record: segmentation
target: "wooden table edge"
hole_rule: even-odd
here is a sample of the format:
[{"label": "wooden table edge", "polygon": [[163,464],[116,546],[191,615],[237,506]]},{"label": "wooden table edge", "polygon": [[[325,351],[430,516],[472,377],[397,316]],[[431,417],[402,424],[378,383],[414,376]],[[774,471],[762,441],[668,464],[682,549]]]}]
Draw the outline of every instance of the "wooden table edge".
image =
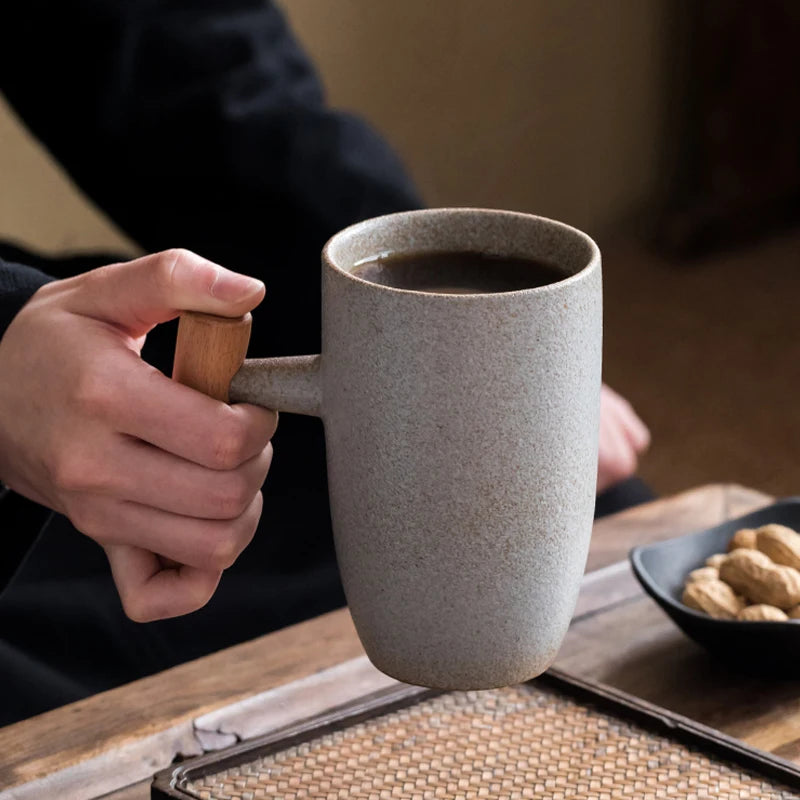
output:
[{"label": "wooden table edge", "polygon": [[[320,672],[364,654],[346,608],[286,628],[7,727],[0,729],[0,753],[17,753],[21,742],[27,745],[19,757],[0,765],[0,800],[22,800],[42,796],[42,790],[59,794],[62,800],[93,797],[133,783],[169,764],[178,754],[193,755],[204,749],[196,728],[197,719],[243,701],[253,694],[265,692]],[[617,562],[627,557],[628,547],[647,526],[664,537],[664,517],[682,509],[687,520],[704,519],[695,526],[711,525],[770,503],[772,497],[734,483],[705,485],[601,519],[595,525],[591,552],[615,553]],[[264,651],[270,651],[270,662],[256,679],[252,669],[239,669],[241,685],[235,682],[221,690],[211,679],[207,688],[176,695],[177,687],[191,687],[194,681],[241,664],[263,663],[257,656]],[[89,794],[80,790],[93,770],[97,776],[113,773],[104,784],[99,780]],[[147,703],[157,700],[166,703],[155,714],[149,713]],[[593,561],[595,569],[614,563],[607,558]],[[608,540],[616,530],[620,542],[609,547]],[[119,719],[125,720],[125,726],[117,729]],[[689,531],[676,529],[674,536]]]}]

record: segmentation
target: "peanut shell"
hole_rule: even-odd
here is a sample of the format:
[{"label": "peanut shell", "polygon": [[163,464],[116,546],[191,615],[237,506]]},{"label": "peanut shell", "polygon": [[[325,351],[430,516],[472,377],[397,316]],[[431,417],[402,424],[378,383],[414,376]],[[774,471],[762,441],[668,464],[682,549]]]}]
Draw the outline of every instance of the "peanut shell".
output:
[{"label": "peanut shell", "polygon": [[769,524],[756,529],[756,545],[758,550],[766,554],[774,563],[792,567],[800,570],[800,534],[788,527],[776,524]]},{"label": "peanut shell", "polygon": [[704,580],[714,580],[719,579],[719,570],[710,566],[705,566],[691,571],[687,577],[686,581],[687,583]]},{"label": "peanut shell", "polygon": [[727,554],[719,553],[720,554],[715,554],[707,558],[705,562],[705,566],[714,567],[718,569],[721,565],[727,558]]},{"label": "peanut shell", "polygon": [[786,613],[777,607],[765,604],[749,605],[740,611],[737,618],[744,621],[787,621],[789,618]]},{"label": "peanut shell", "polygon": [[728,545],[728,551],[729,553],[736,549],[756,549],[756,533],[755,529],[743,528],[735,532]]},{"label": "peanut shell", "polygon": [[744,604],[727,584],[717,579],[691,582],[686,586],[682,597],[684,604],[693,609],[704,612],[717,619],[735,619],[744,606]]},{"label": "peanut shell", "polygon": [[784,610],[788,609],[800,603],[800,572],[791,567],[774,564],[767,555],[757,550],[737,549],[730,554],[719,570],[720,579],[728,584],[734,590],[750,599],[753,603],[772,605]]}]

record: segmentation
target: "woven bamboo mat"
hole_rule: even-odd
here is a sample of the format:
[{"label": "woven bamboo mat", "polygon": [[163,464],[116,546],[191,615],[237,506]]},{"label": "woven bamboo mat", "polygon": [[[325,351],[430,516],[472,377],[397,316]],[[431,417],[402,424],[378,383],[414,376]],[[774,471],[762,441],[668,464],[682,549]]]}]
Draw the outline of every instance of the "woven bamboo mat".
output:
[{"label": "woven bamboo mat", "polygon": [[787,800],[800,797],[790,790],[694,749],[567,697],[553,688],[533,683],[501,690],[444,694],[304,742],[239,765],[189,781],[182,790],[200,800],[256,800],[260,798],[343,800],[432,800],[440,798],[472,798],[572,800],[596,800],[681,798],[685,800]]}]

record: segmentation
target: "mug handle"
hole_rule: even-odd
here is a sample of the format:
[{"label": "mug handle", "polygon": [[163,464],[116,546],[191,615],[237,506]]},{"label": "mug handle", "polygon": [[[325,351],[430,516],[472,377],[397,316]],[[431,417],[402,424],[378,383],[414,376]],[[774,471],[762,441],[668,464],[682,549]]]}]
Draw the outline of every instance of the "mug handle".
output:
[{"label": "mug handle", "polygon": [[245,360],[252,320],[250,313],[238,318],[227,318],[198,312],[186,311],[180,315],[173,368],[173,379],[223,402],[245,402],[284,412],[321,416],[320,355]]},{"label": "mug handle", "polygon": [[[173,365],[173,380],[202,392],[222,402],[245,402],[254,403],[274,410],[320,415],[319,356],[292,357],[245,361],[252,321],[250,312],[239,318],[228,318],[199,312],[185,311],[180,315]],[[159,555],[163,568],[180,568],[180,564]]]}]

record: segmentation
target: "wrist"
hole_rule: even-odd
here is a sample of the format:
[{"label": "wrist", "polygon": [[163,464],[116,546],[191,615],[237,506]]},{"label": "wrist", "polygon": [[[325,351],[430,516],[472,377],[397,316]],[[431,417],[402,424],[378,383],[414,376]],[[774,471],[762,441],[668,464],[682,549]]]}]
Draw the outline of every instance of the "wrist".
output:
[{"label": "wrist", "polygon": [[56,279],[32,267],[0,261],[0,339],[4,335],[6,330],[18,313],[41,287]]}]

